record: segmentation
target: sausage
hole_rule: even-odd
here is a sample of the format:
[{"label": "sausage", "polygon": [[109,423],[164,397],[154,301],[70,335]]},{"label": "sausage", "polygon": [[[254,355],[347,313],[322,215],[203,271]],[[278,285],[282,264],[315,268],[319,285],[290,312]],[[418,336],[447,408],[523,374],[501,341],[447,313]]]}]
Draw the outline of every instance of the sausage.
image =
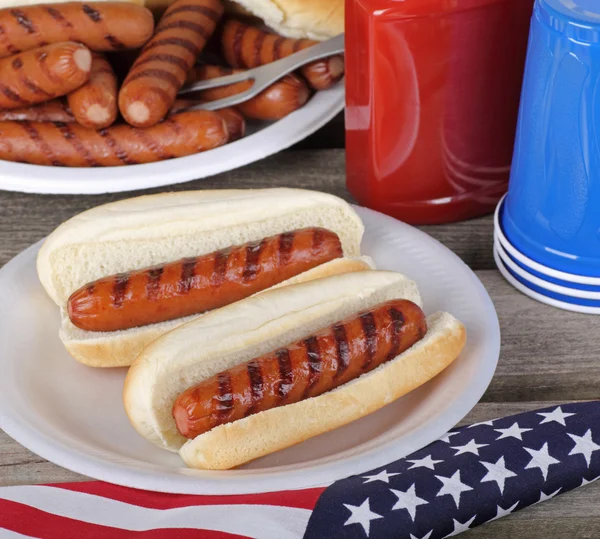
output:
[{"label": "sausage", "polygon": [[[216,111],[225,121],[229,135],[228,142],[232,142],[244,137],[246,129],[246,123],[244,117],[234,107],[229,107]],[[195,105],[202,103],[202,101],[191,100],[187,99],[177,99],[168,114],[175,114],[183,111]]]},{"label": "sausage", "polygon": [[75,124],[28,122],[0,122],[0,159],[42,165],[78,167],[115,166],[148,163],[193,154],[220,146],[227,142],[228,134],[224,120],[216,113],[205,111],[191,111],[172,116],[160,124],[146,129],[133,128],[127,125],[116,125],[98,131]]},{"label": "sausage", "polygon": [[102,54],[93,52],[90,76],[88,82],[68,95],[67,98],[70,109],[79,124],[94,129],[101,129],[112,125],[115,121],[118,113],[117,106],[117,79],[112,67]]},{"label": "sausage", "polygon": [[154,25],[153,16],[148,9],[134,4],[122,2],[96,2],[90,3],[71,2],[63,3],[25,6],[0,10],[0,58],[49,44],[70,41],[78,42],[95,51],[119,50],[140,47],[151,37]]},{"label": "sausage", "polygon": [[138,127],[147,127],[155,124],[165,117],[175,100],[177,93],[185,81],[187,73],[193,66],[197,57],[214,31],[223,13],[223,7],[220,0],[177,0],[166,10],[157,27],[154,35],[142,50],[125,80],[118,97],[119,109],[127,122]]},{"label": "sausage", "polygon": [[423,338],[427,331],[427,323],[423,311],[415,304],[407,300],[393,300],[357,314],[292,344],[224,371],[183,392],[174,402],[172,412],[178,431],[184,436],[191,439],[220,425],[238,420],[253,414],[320,395],[353,380],[393,359]]},{"label": "sausage", "polygon": [[343,256],[340,239],[332,232],[318,228],[309,228],[285,233],[193,258],[187,258],[159,266],[106,277],[86,285],[72,294],[68,301],[68,312],[71,322],[79,328],[90,331],[116,331],[175,319],[212,310],[248,297],[329,261]]},{"label": "sausage", "polygon": [[90,74],[91,54],[87,48],[77,43],[68,42],[50,45],[16,55],[12,57],[0,59],[0,109],[6,109],[19,108],[48,100],[64,95],[81,86],[88,80]]},{"label": "sausage", "polygon": [[70,123],[75,122],[75,118],[69,108],[65,100],[60,98],[28,107],[5,110],[0,110],[0,121],[19,121],[42,122],[57,122]]},{"label": "sausage", "polygon": [[[265,32],[256,27],[231,19],[226,22],[223,28],[222,41],[222,50],[227,63],[233,67],[240,68],[254,68],[281,59],[301,50],[313,46],[319,42],[306,39],[294,39],[281,37],[276,34]],[[344,59],[340,54],[302,66],[299,70],[313,89],[320,90],[327,89],[342,79],[344,72]]]},{"label": "sausage", "polygon": [[[303,106],[308,100],[310,92],[303,80],[292,74],[285,77],[262,92],[256,97],[238,105],[236,107],[246,118],[269,121],[278,120]],[[243,71],[209,65],[200,65],[193,68],[188,74],[187,83],[192,83],[219,77]],[[198,92],[199,97],[206,101],[213,101],[232,96],[245,91],[252,86],[252,82],[248,81]]]}]

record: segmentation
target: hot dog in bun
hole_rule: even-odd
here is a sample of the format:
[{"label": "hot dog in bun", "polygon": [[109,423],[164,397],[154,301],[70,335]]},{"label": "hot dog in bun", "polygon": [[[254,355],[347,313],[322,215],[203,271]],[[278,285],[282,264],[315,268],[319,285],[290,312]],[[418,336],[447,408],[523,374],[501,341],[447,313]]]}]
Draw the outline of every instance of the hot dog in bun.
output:
[{"label": "hot dog in bun", "polygon": [[438,313],[425,318],[417,285],[401,274],[381,271],[364,271],[329,277],[269,291],[209,313],[157,339],[142,352],[128,372],[124,390],[124,405],[131,423],[140,434],[160,447],[179,452],[187,466],[202,469],[229,469],[339,427],[371,413],[427,382],[455,360],[465,344],[466,334],[463,325],[449,313]]},{"label": "hot dog in bun", "polygon": [[358,216],[346,202],[332,195],[293,189],[182,192],[138,197],[97,207],[72,218],[59,227],[47,238],[38,255],[37,266],[40,282],[62,311],[60,337],[70,353],[80,362],[97,367],[129,366],[145,346],[166,332],[206,312],[275,287],[370,268],[370,261],[359,258],[363,226]]}]

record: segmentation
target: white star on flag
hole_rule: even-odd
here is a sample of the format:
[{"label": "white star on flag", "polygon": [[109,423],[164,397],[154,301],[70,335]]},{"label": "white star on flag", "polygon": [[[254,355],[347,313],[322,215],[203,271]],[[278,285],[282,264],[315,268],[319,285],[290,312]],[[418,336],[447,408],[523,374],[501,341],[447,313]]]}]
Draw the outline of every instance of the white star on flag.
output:
[{"label": "white star on flag", "polygon": [[536,505],[543,502],[553,498],[554,497],[562,490],[560,487],[559,489],[548,495],[544,494],[543,490],[540,493],[540,500],[533,505]]},{"label": "white star on flag", "polygon": [[359,506],[355,506],[348,504],[343,504],[351,513],[351,515],[343,526],[347,526],[353,524],[360,524],[363,528],[368,538],[370,531],[370,521],[383,518],[384,517],[370,510],[369,497]]},{"label": "white star on flag", "polygon": [[591,430],[589,428],[583,437],[568,433],[568,436],[575,442],[575,446],[569,454],[569,456],[581,454],[583,455],[589,468],[591,461],[591,457],[593,452],[600,450],[600,445],[593,442]]},{"label": "white star on flag", "polygon": [[362,483],[365,484],[372,482],[381,481],[389,484],[389,478],[394,476],[401,475],[398,473],[388,473],[385,469],[379,473],[375,475],[367,476],[363,476],[363,479],[367,479]]},{"label": "white star on flag", "polygon": [[562,426],[566,426],[565,419],[576,414],[572,413],[564,413],[560,406],[553,411],[549,413],[540,412],[536,414],[539,415],[544,416],[544,419],[539,423],[542,424],[554,421],[562,425]]},{"label": "white star on flag", "polygon": [[449,438],[459,433],[456,432],[450,432],[440,438],[438,440],[446,443],[450,443],[450,442]]},{"label": "white star on flag", "polygon": [[415,483],[405,492],[392,489],[389,490],[399,499],[392,508],[392,510],[406,509],[413,521],[415,520],[416,508],[421,505],[425,505],[430,503],[416,495]]},{"label": "white star on flag", "polygon": [[408,460],[406,461],[412,464],[408,469],[409,470],[416,468],[422,467],[434,470],[435,464],[443,462],[442,460],[433,460],[431,456],[428,455],[422,459],[414,460]]},{"label": "white star on flag", "polygon": [[497,515],[493,518],[490,521],[496,520],[512,513],[519,504],[520,503],[518,500],[517,502],[507,509],[502,509],[502,507],[498,505],[497,508]]},{"label": "white star on flag", "polygon": [[493,424],[495,420],[489,420],[487,421],[481,422],[470,425],[467,427],[468,429],[481,426],[493,426]]},{"label": "white star on flag", "polygon": [[461,523],[455,519],[453,519],[454,526],[454,530],[449,534],[445,537],[449,537],[457,535],[465,531],[467,531],[475,519],[477,515],[476,515],[471,518],[471,519],[464,523]]},{"label": "white star on flag", "polygon": [[481,482],[489,482],[493,481],[497,483],[501,494],[503,494],[506,479],[517,476],[518,475],[506,468],[504,456],[503,456],[495,463],[490,463],[481,461],[481,464],[489,471],[481,480]]},{"label": "white star on flag", "polygon": [[434,476],[444,484],[436,496],[437,497],[449,495],[454,499],[456,507],[459,507],[461,493],[464,492],[473,490],[473,488],[461,482],[460,475],[460,470],[458,470],[449,478],[441,476]]},{"label": "white star on flag", "polygon": [[548,450],[548,443],[546,442],[540,450],[536,450],[524,447],[523,449],[529,453],[532,458],[529,463],[525,467],[525,469],[539,468],[541,471],[545,481],[547,478],[549,466],[560,463],[560,461],[550,456]]},{"label": "white star on flag", "polygon": [[421,538],[418,538],[412,534],[410,534],[410,539],[429,539],[431,536],[433,532],[433,530],[432,530],[426,534],[426,535]]},{"label": "white star on flag", "polygon": [[489,444],[476,444],[475,440],[471,440],[466,444],[462,446],[452,446],[451,449],[457,450],[455,456],[457,456],[466,453],[471,453],[479,457],[479,449],[488,445]]},{"label": "white star on flag", "polygon": [[501,432],[501,435],[496,441],[504,438],[513,437],[521,441],[522,441],[522,434],[529,431],[534,430],[530,428],[520,428],[516,421],[513,425],[508,428],[504,429],[493,429],[497,432]]}]

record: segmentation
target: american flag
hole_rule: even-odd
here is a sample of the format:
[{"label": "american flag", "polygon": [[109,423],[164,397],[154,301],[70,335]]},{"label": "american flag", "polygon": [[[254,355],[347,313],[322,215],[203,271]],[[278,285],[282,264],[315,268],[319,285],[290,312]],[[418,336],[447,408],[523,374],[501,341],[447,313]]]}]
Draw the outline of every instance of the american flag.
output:
[{"label": "american flag", "polygon": [[387,466],[341,480],[326,488],[242,496],[196,496],[153,493],[96,482],[53,485],[4,487],[0,489],[0,537],[96,538],[117,539],[133,537],[147,538],[272,539],[374,538],[379,539],[439,539],[451,536],[592,482],[600,477],[600,401],[564,405],[507,417],[455,429],[429,446]]}]

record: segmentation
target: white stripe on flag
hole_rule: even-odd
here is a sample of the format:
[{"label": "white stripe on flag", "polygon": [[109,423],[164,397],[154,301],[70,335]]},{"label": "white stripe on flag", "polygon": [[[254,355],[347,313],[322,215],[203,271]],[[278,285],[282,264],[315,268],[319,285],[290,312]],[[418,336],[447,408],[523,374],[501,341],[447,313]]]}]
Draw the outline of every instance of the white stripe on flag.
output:
[{"label": "white stripe on flag", "polygon": [[36,539],[32,537],[34,536],[30,536],[22,534],[12,531],[1,528],[0,529],[0,539]]},{"label": "white stripe on flag", "polygon": [[0,488],[0,498],[20,503],[60,516],[94,524],[135,531],[142,531],[163,528],[183,528],[211,530],[263,539],[301,539],[306,529],[311,511],[304,509],[264,505],[218,505],[198,506],[169,509],[150,509],[94,495],[45,486],[16,486]]}]

